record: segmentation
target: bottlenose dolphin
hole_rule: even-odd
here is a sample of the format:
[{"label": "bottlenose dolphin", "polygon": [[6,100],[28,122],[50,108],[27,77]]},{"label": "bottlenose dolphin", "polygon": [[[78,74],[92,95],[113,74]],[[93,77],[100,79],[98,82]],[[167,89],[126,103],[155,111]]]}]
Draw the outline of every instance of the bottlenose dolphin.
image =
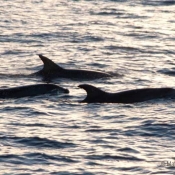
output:
[{"label": "bottlenose dolphin", "polygon": [[84,79],[86,80],[91,79],[95,79],[107,77],[112,77],[112,75],[111,74],[97,71],[82,70],[70,69],[65,69],[61,67],[48,58],[40,54],[39,55],[38,55],[42,61],[43,61],[44,65],[43,69],[37,72],[32,74],[32,75],[41,76],[45,78],[46,79],[61,78],[78,79]]},{"label": "bottlenose dolphin", "polygon": [[111,93],[105,92],[94,86],[86,84],[82,84],[82,85],[77,86],[83,89],[87,92],[87,97],[82,101],[80,102],[91,103],[132,103],[141,102],[149,100],[167,97],[171,97],[173,94],[175,97],[175,89],[171,88],[151,88],[137,89],[131,90],[115,93]]},{"label": "bottlenose dolphin", "polygon": [[30,96],[35,96],[44,94],[49,93],[53,91],[58,91],[64,93],[69,93],[69,90],[66,89],[53,84],[37,84],[35,85],[29,85],[16,87],[4,89],[0,89],[0,98],[4,98],[2,99],[9,98],[18,98]]}]

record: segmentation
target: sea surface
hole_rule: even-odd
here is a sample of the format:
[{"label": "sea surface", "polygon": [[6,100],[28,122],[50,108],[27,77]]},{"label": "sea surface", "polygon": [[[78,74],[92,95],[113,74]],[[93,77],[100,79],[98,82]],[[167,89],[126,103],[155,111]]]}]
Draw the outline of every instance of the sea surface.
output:
[{"label": "sea surface", "polygon": [[0,9],[0,88],[4,88],[43,83],[42,78],[25,76],[43,69],[43,64],[37,54],[42,54],[64,68],[96,70],[120,74],[124,76],[89,81],[62,79],[56,79],[51,82],[70,90],[70,94],[50,94],[34,97],[28,97],[16,99],[0,100],[0,175],[7,175],[138,175],[175,175],[175,99],[161,99],[133,104],[83,104],[78,102],[86,98],[86,92],[78,88],[78,84],[90,84],[98,87],[108,92],[116,92],[133,89],[155,87],[175,87],[175,0],[169,0],[67,0],[14,0],[1,0]]}]

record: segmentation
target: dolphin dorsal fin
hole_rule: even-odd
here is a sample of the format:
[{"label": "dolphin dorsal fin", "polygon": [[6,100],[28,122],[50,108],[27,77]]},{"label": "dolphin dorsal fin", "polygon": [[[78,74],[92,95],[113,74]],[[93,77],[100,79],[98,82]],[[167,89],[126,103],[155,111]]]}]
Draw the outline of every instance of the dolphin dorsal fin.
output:
[{"label": "dolphin dorsal fin", "polygon": [[98,102],[99,101],[99,97],[103,96],[107,93],[98,88],[91,85],[86,84],[82,84],[77,87],[79,87],[85,90],[87,94],[87,97],[81,102],[88,102],[88,103],[96,101]]},{"label": "dolphin dorsal fin", "polygon": [[56,70],[63,70],[63,68],[62,68],[55,63],[53,61],[46,57],[40,54],[38,55],[43,62],[44,64],[43,70],[44,72],[48,72]]}]

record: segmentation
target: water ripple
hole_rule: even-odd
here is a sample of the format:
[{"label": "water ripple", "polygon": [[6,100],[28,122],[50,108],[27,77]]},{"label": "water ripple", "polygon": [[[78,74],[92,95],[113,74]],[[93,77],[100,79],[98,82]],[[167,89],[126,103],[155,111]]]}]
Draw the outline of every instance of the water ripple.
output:
[{"label": "water ripple", "polygon": [[54,155],[55,156],[42,153],[28,153],[26,154],[18,155],[14,154],[10,154],[0,155],[0,162],[5,162],[13,164],[21,164],[26,165],[39,164],[43,164],[48,165],[52,162],[50,161],[56,161],[69,163],[73,163],[78,162],[70,158],[62,156]]},{"label": "water ripple", "polygon": [[[1,60],[0,69],[1,87],[18,86],[46,81],[39,77],[31,78],[25,76],[44,67],[36,54],[41,53],[47,56],[57,63],[66,68],[78,68],[116,73],[122,72],[124,76],[116,78],[95,80],[86,82],[110,92],[149,87],[175,87],[174,52],[175,31],[174,10],[175,1],[171,0],[133,0],[129,1],[123,0],[108,0],[94,1],[90,0],[80,1],[76,0],[70,1],[54,1],[40,0],[28,1],[20,0],[12,1],[2,0],[0,8],[0,25],[1,29],[0,38],[0,46]],[[85,96],[85,92],[77,87],[83,80],[72,81],[65,79],[59,79],[52,82],[68,88],[71,94],[59,98],[57,94],[27,98],[0,101],[0,125],[1,129],[0,138],[1,153],[0,158],[0,174],[42,174],[65,175],[71,174],[96,175],[121,174],[130,175],[141,174],[174,174],[173,160],[175,127],[174,121],[175,109],[174,100],[159,100],[131,105],[119,104],[81,104],[77,102]],[[160,161],[173,161],[167,167]]]},{"label": "water ripple", "polygon": [[61,149],[70,147],[74,147],[75,145],[74,143],[68,142],[60,142],[55,140],[51,140],[46,138],[42,138],[35,136],[37,137],[12,137],[2,136],[4,137],[0,137],[0,140],[4,140],[6,142],[13,142],[18,144],[22,144],[22,145],[35,147],[42,148],[48,148]]},{"label": "water ripple", "polygon": [[109,160],[124,161],[144,161],[144,159],[142,159],[132,156],[118,156],[104,155],[90,155],[85,157],[86,159],[95,160]]}]

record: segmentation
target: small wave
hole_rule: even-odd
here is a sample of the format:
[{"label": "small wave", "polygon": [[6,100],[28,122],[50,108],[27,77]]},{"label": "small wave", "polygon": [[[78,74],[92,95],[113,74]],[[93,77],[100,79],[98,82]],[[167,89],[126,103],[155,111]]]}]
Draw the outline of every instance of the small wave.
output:
[{"label": "small wave", "polygon": [[57,155],[52,156],[54,155],[50,155],[43,153],[29,153],[27,154],[18,155],[14,154],[8,154],[0,155],[0,162],[4,162],[14,164],[18,164],[22,165],[21,164],[25,165],[40,164],[50,164],[50,161],[55,161],[71,163],[78,162],[74,160],[73,159],[66,156],[67,157],[63,156]]},{"label": "small wave", "polygon": [[136,150],[129,147],[126,147],[118,149],[118,151],[126,152],[133,153],[138,153],[140,152]]},{"label": "small wave", "polygon": [[122,12],[120,9],[108,8],[103,8],[105,9],[101,9],[101,11],[96,11],[98,12],[91,11],[90,14],[93,15],[108,16],[116,16],[117,18],[126,19],[130,19],[130,18],[132,19],[143,18],[141,19],[145,18],[149,18],[146,16],[142,16],[138,14],[137,16],[135,13],[128,13],[122,10]]},{"label": "small wave", "polygon": [[86,171],[81,172],[79,173],[80,172],[75,173],[77,172],[67,171],[61,171],[57,172],[52,172],[51,175],[94,175],[96,174]]},{"label": "small wave", "polygon": [[30,75],[24,74],[8,74],[0,73],[0,78],[25,78],[30,77]]},{"label": "small wave", "polygon": [[121,16],[125,14],[124,12],[117,12],[117,10],[115,9],[113,10],[107,10],[99,12],[91,12],[91,15],[106,15],[104,16],[109,15]]},{"label": "small wave", "polygon": [[145,121],[143,124],[138,126],[137,128],[129,129],[123,133],[127,136],[135,136],[152,137],[166,137],[170,138],[170,137],[174,138],[175,132],[175,126],[174,124],[160,123],[146,123],[145,125]]},{"label": "small wave", "polygon": [[163,70],[158,70],[157,72],[170,76],[175,76],[175,70],[173,69],[161,69]]},{"label": "small wave", "polygon": [[116,133],[120,131],[116,129],[87,129],[89,130],[85,130],[85,132],[116,132]]},{"label": "small wave", "polygon": [[13,154],[6,154],[4,155],[0,155],[0,162],[5,162],[13,164],[24,164],[24,158],[21,156],[20,156]]},{"label": "small wave", "polygon": [[[82,43],[93,42],[97,42],[104,41],[104,38],[98,36],[94,36],[88,35],[86,36],[81,36],[83,37],[79,36],[75,37],[77,38],[73,37],[70,41],[70,42],[75,43]],[[88,51],[90,50],[86,48],[86,50],[85,49],[85,48],[81,49],[78,50],[80,50]]]},{"label": "small wave", "polygon": [[60,142],[55,140],[51,140],[46,138],[34,137],[10,137],[2,136],[4,137],[0,137],[0,140],[10,141],[11,142],[15,142],[15,143],[24,145],[29,146],[41,148],[50,148],[61,149],[69,147],[74,147],[75,145],[75,144],[68,142]]},{"label": "small wave", "polygon": [[29,110],[29,108],[27,107],[23,107],[17,106],[13,107],[7,106],[9,107],[4,107],[3,110],[7,112],[15,110],[15,111],[18,110]]},{"label": "small wave", "polygon": [[122,50],[136,52],[141,52],[142,54],[143,50],[141,49],[132,47],[118,46],[111,45],[109,46],[104,47],[109,50]]},{"label": "small wave", "polygon": [[18,55],[20,52],[20,54],[24,54],[29,53],[19,49],[14,49],[12,50],[8,50],[3,52],[2,55]]},{"label": "small wave", "polygon": [[144,161],[144,159],[142,159],[132,156],[118,156],[104,155],[92,155],[84,157],[87,159],[94,160],[108,160],[123,161]]},{"label": "small wave", "polygon": [[155,132],[161,134],[166,134],[168,131],[168,133],[172,131],[174,134],[175,128],[175,124],[165,123],[146,123],[148,124],[144,124],[140,127],[143,129],[151,132]]},{"label": "small wave", "polygon": [[145,5],[156,6],[168,6],[175,5],[175,1],[173,0],[169,0],[163,1],[157,0],[151,1],[153,0],[149,1],[144,1],[141,3]]},{"label": "small wave", "polygon": [[[11,38],[5,37],[7,38],[3,37],[0,39],[0,44],[2,41],[2,43],[6,42],[11,43],[29,43],[27,44],[32,43],[38,43],[38,40],[32,39],[25,39],[19,38],[21,39],[17,38]],[[18,54],[20,53],[16,53],[14,54]]]},{"label": "small wave", "polygon": [[[42,160],[46,160],[49,161],[47,160],[57,161],[61,161],[71,163],[76,162],[78,161],[73,160],[73,159],[66,156],[54,155],[55,156],[51,155],[50,155],[43,153],[27,153],[29,154],[25,154],[22,156],[29,158],[33,158],[31,159],[35,158],[39,159],[38,158]],[[41,161],[36,161],[39,162]]]},{"label": "small wave", "polygon": [[7,125],[20,126],[34,127],[45,127],[43,128],[50,127],[48,128],[52,127],[52,128],[55,126],[51,126],[47,124],[46,126],[46,124],[38,123],[26,123],[28,124],[20,123],[11,123]]}]

